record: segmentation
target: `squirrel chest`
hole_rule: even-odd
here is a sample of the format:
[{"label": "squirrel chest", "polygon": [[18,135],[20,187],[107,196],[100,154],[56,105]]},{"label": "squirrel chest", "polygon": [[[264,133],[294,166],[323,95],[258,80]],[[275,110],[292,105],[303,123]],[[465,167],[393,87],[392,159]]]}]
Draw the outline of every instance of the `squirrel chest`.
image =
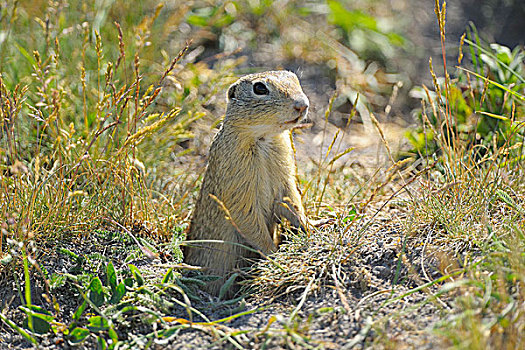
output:
[{"label": "squirrel chest", "polygon": [[[289,131],[276,135],[257,138],[244,136],[240,137],[238,132],[230,133],[226,128],[218,135],[210,152],[209,166],[217,178],[216,181],[221,181],[222,187],[216,187],[214,195],[218,197],[232,213],[239,213],[245,217],[249,217],[255,214],[264,216],[266,222],[270,223],[275,201],[282,197],[288,184],[294,181],[293,154]],[[228,152],[222,149],[222,147],[228,147]],[[226,153],[229,159],[224,159]],[[218,154],[222,159],[216,159]]]}]

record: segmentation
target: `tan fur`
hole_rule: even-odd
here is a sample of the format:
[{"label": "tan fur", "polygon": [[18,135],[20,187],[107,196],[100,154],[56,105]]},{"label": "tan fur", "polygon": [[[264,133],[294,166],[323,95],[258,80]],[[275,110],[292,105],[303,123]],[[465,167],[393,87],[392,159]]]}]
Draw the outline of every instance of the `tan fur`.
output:
[{"label": "tan fur", "polygon": [[[279,238],[275,228],[282,218],[286,218],[294,228],[304,228],[306,219],[295,179],[295,169],[290,131],[307,115],[308,101],[295,74],[285,71],[273,71],[244,76],[231,86],[228,91],[229,100],[224,121],[210,148],[208,164],[187,237],[188,240],[220,240],[250,246],[268,254],[276,250]],[[207,291],[217,295],[229,273],[235,269],[249,265],[249,259],[259,256],[238,245],[226,243],[195,243],[185,248],[185,263],[203,267],[206,273],[221,276],[220,280],[208,284]],[[270,90],[267,95],[256,95],[253,85],[258,82],[262,83]],[[210,194],[216,196],[228,210],[235,225],[225,218],[226,214],[221,206]]]}]

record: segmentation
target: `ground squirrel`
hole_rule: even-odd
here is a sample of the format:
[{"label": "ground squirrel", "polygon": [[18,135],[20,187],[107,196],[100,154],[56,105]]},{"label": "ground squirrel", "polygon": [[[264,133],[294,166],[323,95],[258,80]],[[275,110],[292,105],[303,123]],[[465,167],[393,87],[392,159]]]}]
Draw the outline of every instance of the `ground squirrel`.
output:
[{"label": "ground squirrel", "polygon": [[[288,71],[271,71],[246,75],[230,86],[227,93],[228,103],[225,117],[220,130],[214,139],[210,148],[208,163],[201,189],[193,214],[187,237],[188,240],[221,240],[232,243],[194,243],[184,248],[185,262],[191,265],[202,266],[207,273],[223,277],[207,285],[206,290],[212,294],[217,294],[231,270],[249,265],[249,259],[260,256],[244,248],[238,244],[253,247],[265,254],[275,251],[280,239],[276,228],[282,218],[288,220],[292,227],[305,229],[306,217],[296,182],[296,172],[291,135],[291,130],[303,122],[308,112],[309,100],[302,90],[297,75]],[[224,207],[229,211],[230,220],[226,218]]]}]

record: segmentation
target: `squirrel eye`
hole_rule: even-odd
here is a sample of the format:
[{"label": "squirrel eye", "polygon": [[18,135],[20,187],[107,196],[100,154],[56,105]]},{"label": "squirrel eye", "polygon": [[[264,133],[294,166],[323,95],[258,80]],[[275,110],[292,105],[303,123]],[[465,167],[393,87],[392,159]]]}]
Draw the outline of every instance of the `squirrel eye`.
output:
[{"label": "squirrel eye", "polygon": [[253,85],[253,90],[256,95],[267,95],[269,94],[269,90],[268,89],[263,83],[259,82],[258,82]]}]

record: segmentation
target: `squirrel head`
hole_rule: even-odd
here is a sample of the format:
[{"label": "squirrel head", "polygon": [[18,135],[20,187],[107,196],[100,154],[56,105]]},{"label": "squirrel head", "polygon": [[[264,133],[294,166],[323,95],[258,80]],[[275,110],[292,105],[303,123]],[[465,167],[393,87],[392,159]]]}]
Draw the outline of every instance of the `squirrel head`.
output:
[{"label": "squirrel head", "polygon": [[224,122],[253,131],[258,136],[265,136],[280,133],[298,126],[305,119],[308,112],[309,102],[300,85],[298,78],[294,73],[287,71],[270,71],[243,76],[230,86],[227,93],[228,103]]}]

